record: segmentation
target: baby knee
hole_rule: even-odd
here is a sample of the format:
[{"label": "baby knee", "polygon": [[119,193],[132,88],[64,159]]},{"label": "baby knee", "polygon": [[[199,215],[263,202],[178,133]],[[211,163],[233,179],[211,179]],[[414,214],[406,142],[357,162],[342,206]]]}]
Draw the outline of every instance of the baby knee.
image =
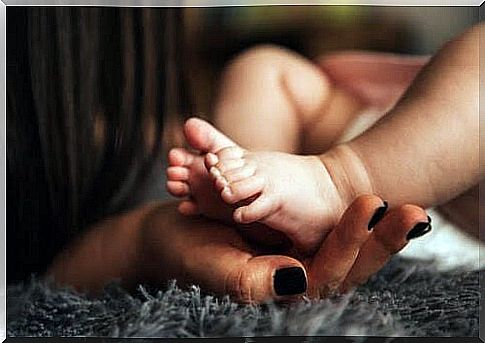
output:
[{"label": "baby knee", "polygon": [[275,45],[266,44],[255,46],[246,50],[234,58],[227,66],[226,71],[230,72],[236,69],[237,71],[244,70],[244,74],[256,72],[259,77],[264,76],[268,72],[272,73],[278,70],[280,65],[283,65],[279,62],[286,60],[295,54],[286,49]]}]

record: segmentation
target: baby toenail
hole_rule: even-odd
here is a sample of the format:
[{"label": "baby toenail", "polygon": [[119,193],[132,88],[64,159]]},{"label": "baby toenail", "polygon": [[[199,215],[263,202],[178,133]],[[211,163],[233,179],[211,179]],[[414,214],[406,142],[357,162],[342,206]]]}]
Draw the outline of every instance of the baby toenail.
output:
[{"label": "baby toenail", "polygon": [[221,176],[221,172],[215,167],[213,167],[215,166],[211,167],[209,171],[211,174],[212,175],[215,177],[219,177]]}]

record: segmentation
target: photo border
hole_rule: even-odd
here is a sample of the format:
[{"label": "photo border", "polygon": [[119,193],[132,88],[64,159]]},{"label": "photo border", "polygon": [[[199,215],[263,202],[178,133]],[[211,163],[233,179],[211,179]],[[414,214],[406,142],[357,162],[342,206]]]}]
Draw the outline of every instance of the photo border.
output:
[{"label": "photo border", "polygon": [[[456,6],[477,7],[479,22],[485,20],[485,8],[481,0],[450,0],[446,1],[432,0],[402,0],[398,1],[386,0],[378,0],[370,2],[364,1],[302,1],[290,0],[268,1],[246,0],[242,1],[234,0],[144,0],[140,1],[132,0],[33,0],[1,0],[0,7],[0,80],[2,87],[0,87],[0,112],[1,118],[0,137],[1,141],[0,152],[2,163],[0,170],[2,181],[0,188],[0,217],[2,241],[0,251],[0,338],[3,342],[6,337],[6,124],[6,6],[105,6],[128,7],[217,7],[240,6],[309,5],[339,5],[343,6],[352,5],[392,6],[435,6],[439,7],[450,6]],[[485,294],[483,284],[483,274],[480,273],[480,330],[479,337],[451,337],[453,342],[484,341],[482,334],[485,330],[484,311],[482,305],[482,299]],[[485,67],[480,63],[480,97],[479,101],[480,115],[480,123],[484,116],[481,109],[484,108],[485,94],[485,87],[481,87],[485,79]],[[414,337],[405,340],[432,341],[442,341],[447,339],[436,337]],[[93,341],[119,341],[106,338],[71,338],[82,342]],[[275,341],[290,341],[294,338],[301,342],[297,337],[269,337],[262,340]],[[485,39],[480,36],[480,57],[485,46]],[[485,137],[480,129],[480,148],[485,144]],[[485,195],[480,182],[480,203],[485,199]],[[6,341],[25,342],[26,338],[10,338]],[[47,341],[64,342],[66,338],[52,338]],[[483,169],[481,151],[485,149],[480,149],[480,167]],[[250,341],[260,341],[262,338],[251,338]],[[483,252],[480,248],[479,256],[481,262]],[[224,341],[235,341],[227,336]],[[163,339],[167,341],[179,341],[176,339]],[[145,341],[153,341],[150,339],[139,339]],[[399,338],[392,340],[398,342]]]}]

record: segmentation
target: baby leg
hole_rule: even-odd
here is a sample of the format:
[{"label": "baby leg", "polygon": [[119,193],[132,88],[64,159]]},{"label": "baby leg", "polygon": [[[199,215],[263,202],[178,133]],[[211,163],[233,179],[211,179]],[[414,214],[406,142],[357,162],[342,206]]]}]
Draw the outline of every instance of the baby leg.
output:
[{"label": "baby leg", "polygon": [[[271,150],[287,152],[301,152],[302,138],[306,133],[306,126],[314,121],[316,116],[321,117],[329,98],[334,94],[333,87],[320,68],[297,54],[281,48],[264,46],[249,50],[233,61],[228,67],[222,78],[219,96],[215,104],[215,117],[217,125],[233,141],[240,143],[246,148]],[[215,210],[221,205],[203,194],[210,192],[208,176],[202,169],[202,158],[185,150],[176,149],[169,154],[170,167],[167,171],[168,177],[167,188],[172,195],[179,197],[191,197],[182,203],[180,209],[183,214],[207,213],[198,206],[203,202],[205,208],[210,207],[210,213],[226,212]],[[188,124],[185,130],[187,141],[194,143],[192,147],[198,150],[197,139],[205,140],[196,126]],[[342,128],[360,102],[347,95],[349,106],[340,111],[341,123]],[[327,130],[331,135],[325,141],[332,141],[342,129],[334,125],[332,130]],[[216,139],[218,149],[235,144],[224,138],[220,141]],[[216,151],[213,146],[205,149],[212,152]]]},{"label": "baby leg", "polygon": [[369,128],[393,106],[405,91],[419,71],[429,58],[379,53],[359,52],[346,52],[330,54],[320,57],[315,61],[311,61],[291,51],[273,46],[261,46],[246,51],[229,64],[222,77],[220,87],[214,108],[216,126],[240,145],[251,150],[268,150],[292,153],[319,154],[324,152],[334,145],[351,139]]},{"label": "baby leg", "polygon": [[353,114],[359,110],[362,104],[358,99],[343,92],[336,92],[330,80],[318,65],[293,52],[282,48],[270,46],[261,46],[246,51],[229,64],[223,75],[214,109],[216,126],[240,145],[251,150],[267,150],[294,153],[302,153],[304,137],[307,133],[307,128],[316,121],[325,122],[328,104],[338,93],[340,106],[338,124],[332,123],[332,129],[322,133],[323,141],[332,142],[350,120]]},{"label": "baby leg", "polygon": [[[385,65],[397,74],[397,78],[402,80],[396,90],[390,93],[388,80],[381,81],[380,87],[389,92],[376,105],[355,91],[345,91],[346,82],[350,82],[346,75],[336,73],[335,69],[345,68],[362,60],[362,56],[350,61],[336,62],[331,59],[325,60],[322,69],[300,57],[282,49],[262,47],[250,51],[238,58],[228,67],[221,88],[221,95],[216,106],[216,118],[220,126],[255,149],[272,149],[291,152],[301,149],[303,140],[295,141],[298,136],[307,137],[311,132],[317,143],[312,146],[312,139],[306,139],[307,150],[327,149],[346,132],[346,128],[366,106],[372,106],[376,109],[389,107],[403,91],[407,85],[405,81],[414,76],[422,63],[406,63],[409,59],[373,56],[373,64]],[[265,187],[278,194],[278,198],[262,196],[247,206],[237,209],[234,215],[236,222],[249,223],[260,221],[287,234],[304,249],[316,246],[326,230],[336,222],[345,208],[324,168],[315,159],[279,154],[246,154],[243,159],[242,149],[233,142],[216,130],[200,122],[191,121],[186,124],[187,139],[193,148],[205,152],[219,153],[220,163],[216,166],[208,161],[209,167],[216,167],[214,178],[223,198],[227,203],[236,207],[239,202],[257,194]],[[335,81],[331,83],[321,69],[333,72]],[[306,220],[298,220],[295,211],[304,216]],[[197,193],[198,184],[192,184],[193,194]],[[289,186],[286,175],[296,181]],[[313,199],[312,206],[304,205],[309,198]],[[319,191],[321,184],[327,185],[326,191]],[[294,198],[292,202],[285,203],[288,197]],[[282,187],[286,189],[287,197],[281,191]],[[206,206],[208,197],[203,197]],[[271,131],[271,126],[279,128]],[[267,94],[275,94],[270,98]]]},{"label": "baby leg", "polygon": [[[445,203],[476,185],[482,176],[479,166],[479,33],[483,28],[483,24],[470,29],[445,45],[432,59],[417,77],[413,84],[392,111],[381,120],[372,128],[352,141],[333,148],[321,156],[322,160],[330,170],[331,174],[342,181],[341,189],[348,191],[347,201],[351,200],[351,195],[357,192],[369,192],[380,196],[395,204],[415,203],[423,207],[435,206]],[[352,181],[364,178],[369,180],[370,187],[362,187]]]}]

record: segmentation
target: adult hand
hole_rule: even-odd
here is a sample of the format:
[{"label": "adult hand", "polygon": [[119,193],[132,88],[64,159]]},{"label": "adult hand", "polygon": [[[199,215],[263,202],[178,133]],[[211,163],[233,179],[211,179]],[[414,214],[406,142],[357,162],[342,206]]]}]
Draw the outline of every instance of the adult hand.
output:
[{"label": "adult hand", "polygon": [[375,196],[365,195],[357,198],[343,215],[339,223],[329,234],[316,254],[299,260],[293,257],[284,255],[264,255],[258,250],[250,246],[237,229],[202,218],[187,218],[178,214],[174,204],[163,205],[147,219],[142,230],[138,265],[145,280],[159,284],[175,278],[181,285],[195,283],[207,290],[219,294],[229,294],[236,300],[243,302],[261,302],[269,300],[287,300],[299,298],[303,294],[313,297],[323,297],[336,291],[344,291],[364,282],[384,265],[392,255],[402,249],[410,239],[417,237],[429,231],[431,227],[425,211],[417,206],[407,205],[392,209],[384,214],[386,207],[381,199]]}]

